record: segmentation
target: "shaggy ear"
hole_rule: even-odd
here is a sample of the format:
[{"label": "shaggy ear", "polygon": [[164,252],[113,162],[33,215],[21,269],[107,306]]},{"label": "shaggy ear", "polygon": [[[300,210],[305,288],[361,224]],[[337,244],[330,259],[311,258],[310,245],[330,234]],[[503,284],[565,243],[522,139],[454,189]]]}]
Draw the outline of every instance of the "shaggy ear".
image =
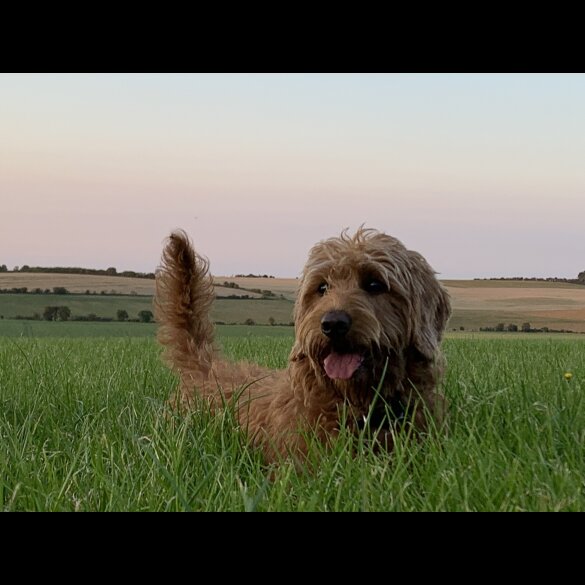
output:
[{"label": "shaggy ear", "polygon": [[412,343],[417,350],[428,359],[432,359],[439,347],[446,325],[451,313],[451,308],[449,296],[447,292],[436,278],[434,272],[423,257],[415,252],[409,252],[413,281],[413,293],[414,327],[412,335]]},{"label": "shaggy ear", "polygon": [[297,341],[294,345],[289,356],[289,361],[294,362],[298,361],[306,357],[306,355],[302,352],[301,347],[299,342]]}]

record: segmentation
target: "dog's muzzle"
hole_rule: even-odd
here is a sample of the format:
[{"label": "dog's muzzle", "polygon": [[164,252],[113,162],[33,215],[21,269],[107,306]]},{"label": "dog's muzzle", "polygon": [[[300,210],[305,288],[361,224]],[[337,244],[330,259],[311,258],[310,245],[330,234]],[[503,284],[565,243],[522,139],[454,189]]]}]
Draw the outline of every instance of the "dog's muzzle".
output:
[{"label": "dog's muzzle", "polygon": [[340,310],[335,310],[333,311],[329,311],[322,316],[321,323],[321,329],[324,335],[325,335],[332,340],[339,340],[346,336],[351,327],[352,321],[351,317],[347,312]]}]

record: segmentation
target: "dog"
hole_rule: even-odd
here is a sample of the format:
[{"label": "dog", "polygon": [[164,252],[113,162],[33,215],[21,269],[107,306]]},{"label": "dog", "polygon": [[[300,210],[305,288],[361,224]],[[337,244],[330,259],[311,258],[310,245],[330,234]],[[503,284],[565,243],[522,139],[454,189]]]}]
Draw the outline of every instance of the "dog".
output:
[{"label": "dog", "polygon": [[167,240],[156,276],[155,313],[159,326],[156,338],[165,347],[164,358],[180,376],[180,386],[173,403],[190,408],[196,395],[207,400],[214,410],[233,403],[240,428],[245,430],[252,444],[262,447],[267,462],[306,455],[310,435],[325,443],[334,439],[344,424],[357,433],[366,422],[377,425],[377,440],[391,450],[396,430],[406,424],[418,431],[427,431],[430,423],[442,423],[446,401],[437,387],[444,368],[440,344],[451,310],[449,296],[422,255],[408,250],[398,239],[376,230],[361,227],[353,236],[346,230],[339,236],[319,242],[311,249],[301,277],[294,309],[295,338],[286,369],[276,371],[245,362],[233,363],[222,358],[214,344],[214,326],[210,316],[215,291],[207,259],[195,252],[186,233],[181,230],[174,231]]}]

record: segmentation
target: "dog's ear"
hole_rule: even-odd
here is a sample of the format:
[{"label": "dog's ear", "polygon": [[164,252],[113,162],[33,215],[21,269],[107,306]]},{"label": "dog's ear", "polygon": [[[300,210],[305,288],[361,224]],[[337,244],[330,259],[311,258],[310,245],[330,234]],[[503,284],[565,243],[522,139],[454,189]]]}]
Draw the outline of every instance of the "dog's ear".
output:
[{"label": "dog's ear", "polygon": [[433,270],[422,256],[415,252],[409,252],[409,257],[412,277],[413,297],[413,318],[412,344],[425,358],[432,359],[438,349],[446,326],[451,313],[451,306],[449,296],[447,292],[436,278]]},{"label": "dog's ear", "polygon": [[292,349],[290,354],[289,355],[289,361],[294,362],[299,361],[307,356],[304,353],[301,348],[301,344],[297,341],[295,341],[295,342]]},{"label": "dog's ear", "polygon": [[307,357],[298,338],[298,330],[302,317],[302,308],[305,291],[306,274],[304,271],[298,283],[297,292],[295,302],[293,309],[293,317],[295,332],[295,341],[289,356],[289,362],[295,362],[299,361]]}]

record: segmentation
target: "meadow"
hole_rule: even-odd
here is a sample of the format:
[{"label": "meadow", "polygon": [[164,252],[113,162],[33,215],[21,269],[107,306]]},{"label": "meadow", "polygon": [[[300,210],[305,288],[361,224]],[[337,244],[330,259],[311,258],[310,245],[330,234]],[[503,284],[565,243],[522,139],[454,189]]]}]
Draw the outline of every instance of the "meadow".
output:
[{"label": "meadow", "polygon": [[[290,462],[268,468],[235,427],[231,411],[212,418],[204,408],[182,417],[170,412],[166,402],[178,379],[160,361],[160,350],[150,334],[142,337],[0,337],[0,505],[4,510],[155,511],[207,510],[312,511],[492,511],[585,511],[585,415],[583,358],[585,341],[582,336],[527,335],[450,337],[443,343],[449,366],[443,384],[450,403],[448,432],[431,431],[423,442],[404,434],[398,435],[393,454],[373,454],[366,439],[343,434],[328,453],[314,445],[310,470],[296,470]],[[218,327],[218,340],[230,359],[248,359],[273,367],[284,367],[293,340],[291,327]],[[46,323],[46,328],[77,323]]]},{"label": "meadow", "polygon": [[[68,306],[73,316],[85,316],[92,313],[98,317],[116,319],[118,310],[125,310],[131,319],[136,319],[141,310],[153,311],[153,298],[149,296],[117,295],[52,294],[0,294],[0,316],[6,320],[11,320],[18,316],[31,316],[35,313],[42,315],[46,306]],[[293,302],[285,299],[220,299],[215,300],[212,309],[212,318],[219,323],[244,323],[249,319],[259,324],[268,324],[271,317],[276,323],[289,324],[292,320]],[[0,329],[4,325],[0,318]]]}]

